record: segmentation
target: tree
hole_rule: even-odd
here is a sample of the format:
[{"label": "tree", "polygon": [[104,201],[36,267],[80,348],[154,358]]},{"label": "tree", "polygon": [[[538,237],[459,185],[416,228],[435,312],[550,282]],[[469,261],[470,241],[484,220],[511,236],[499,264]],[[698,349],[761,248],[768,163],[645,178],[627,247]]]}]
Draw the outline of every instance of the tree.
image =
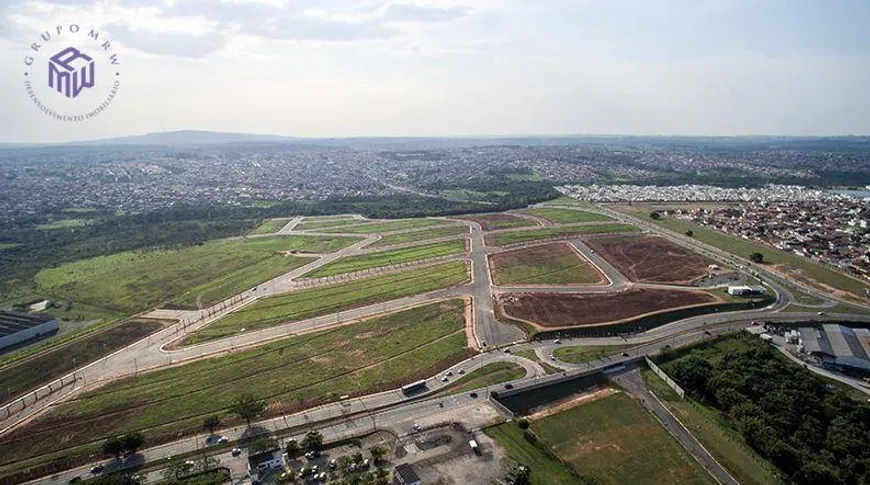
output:
[{"label": "tree", "polygon": [[654,220],[658,220],[661,218],[661,214],[657,211],[652,211],[654,212],[651,212],[649,217]]},{"label": "tree", "polygon": [[373,461],[377,463],[386,455],[388,451],[385,446],[381,445],[377,445],[369,448],[369,453]]},{"label": "tree", "polygon": [[122,436],[120,440],[122,445],[122,449],[126,452],[130,454],[135,454],[135,452],[145,444],[145,440],[142,434],[137,432],[129,433]]},{"label": "tree", "polygon": [[694,237],[694,232],[691,230],[687,230],[686,232],[685,230],[685,235],[688,237]]},{"label": "tree", "polygon": [[110,437],[104,442],[102,446],[102,450],[105,455],[109,455],[113,456],[118,460],[122,454],[124,450],[124,445],[122,441],[119,437]]},{"label": "tree", "polygon": [[301,449],[299,445],[295,439],[291,439],[286,442],[285,451],[289,459],[295,459],[299,457],[302,453]]},{"label": "tree", "polygon": [[763,254],[759,252],[754,252],[750,254],[749,259],[753,262],[757,264],[761,264],[763,262],[764,258]]},{"label": "tree", "polygon": [[529,425],[529,421],[525,418],[521,418],[517,420],[517,424],[520,429],[524,430],[528,429]]},{"label": "tree", "polygon": [[205,472],[217,468],[220,464],[220,459],[216,457],[208,455],[204,453],[196,461],[195,468],[201,472]]},{"label": "tree", "polygon": [[181,477],[190,474],[192,471],[194,466],[193,462],[189,462],[186,460],[177,456],[172,456],[167,459],[167,464],[162,473],[163,478],[167,481],[171,483],[177,480]]},{"label": "tree", "polygon": [[246,421],[247,425],[250,427],[252,421],[263,415],[266,410],[266,402],[250,394],[244,394],[236,399],[230,407],[230,411]]},{"label": "tree", "polygon": [[321,451],[323,444],[323,437],[321,433],[317,431],[312,431],[306,434],[301,444],[303,448],[309,451]]},{"label": "tree", "polygon": [[208,430],[210,434],[214,434],[214,430],[220,426],[221,422],[219,415],[210,415],[203,420],[203,428]]}]

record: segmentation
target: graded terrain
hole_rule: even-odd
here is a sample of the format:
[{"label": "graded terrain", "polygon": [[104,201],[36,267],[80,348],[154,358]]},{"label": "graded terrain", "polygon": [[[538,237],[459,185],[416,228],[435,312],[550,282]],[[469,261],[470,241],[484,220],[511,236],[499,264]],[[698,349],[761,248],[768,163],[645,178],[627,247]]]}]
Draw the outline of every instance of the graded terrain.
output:
[{"label": "graded terrain", "polygon": [[637,228],[628,224],[612,223],[597,223],[588,225],[576,226],[554,227],[538,229],[496,232],[486,235],[486,244],[489,246],[499,246],[545,239],[553,239],[564,238],[576,235],[591,234],[623,233],[638,232]]},{"label": "graded terrain", "polygon": [[217,240],[178,250],[151,250],[126,252],[83,260],[40,271],[35,278],[39,290],[54,297],[83,302],[99,307],[122,311],[136,311],[165,302],[174,302],[182,307],[196,308],[197,300],[206,305],[241,292],[250,287],[310,262],[310,258],[290,256],[291,251],[317,253],[333,252],[354,243],[358,239],[314,236],[276,236],[252,239]]},{"label": "graded terrain", "polygon": [[391,300],[452,286],[467,281],[467,267],[464,261],[454,261],[433,266],[398,273],[356,280],[347,283],[296,291],[283,295],[263,299],[230,314],[189,337],[186,343],[195,343],[236,334],[244,330],[249,331],[359,307],[368,304]]},{"label": "graded terrain", "polygon": [[482,230],[487,231],[519,227],[539,226],[536,222],[515,215],[504,213],[490,213],[488,214],[480,214],[452,217],[455,219],[477,222],[481,225]]},{"label": "graded terrain", "polygon": [[539,285],[550,284],[599,285],[606,281],[602,274],[583,257],[568,243],[553,243],[497,253],[489,255],[489,263],[493,280],[496,285],[527,284]]},{"label": "graded terrain", "polygon": [[547,293],[514,293],[499,298],[499,304],[507,316],[531,323],[543,327],[566,327],[590,325],[621,321],[649,313],[694,305],[700,305],[714,303],[721,300],[709,293],[700,291],[667,290],[659,289],[633,289],[613,294],[569,294]]},{"label": "graded terrain", "polygon": [[[32,423],[0,437],[0,474],[8,475],[8,463],[57,451],[58,456],[83,456],[96,451],[104,438],[133,430],[142,431],[151,445],[201,431],[202,417],[217,413],[224,422],[239,422],[227,409],[236,397],[247,393],[268,401],[270,415],[278,415],[336,399],[341,395],[365,394],[398,387],[408,382],[435,374],[444,368],[469,356],[465,331],[465,303],[460,300],[446,300],[350,325],[268,343],[253,349],[164,369],[117,381],[58,406]],[[32,465],[41,465],[45,460],[40,460]]]},{"label": "graded terrain", "polygon": [[660,237],[652,236],[620,236],[612,237],[591,238],[585,243],[632,281],[651,283],[691,284],[694,280],[709,273],[708,267],[716,262]]}]

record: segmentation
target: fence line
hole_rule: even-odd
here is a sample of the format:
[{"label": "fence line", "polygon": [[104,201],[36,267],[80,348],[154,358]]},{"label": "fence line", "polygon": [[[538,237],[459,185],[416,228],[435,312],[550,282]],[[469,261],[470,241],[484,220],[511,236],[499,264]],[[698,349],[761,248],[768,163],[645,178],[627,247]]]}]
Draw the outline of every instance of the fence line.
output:
[{"label": "fence line", "polygon": [[666,382],[682,399],[685,399],[685,391],[663,371],[654,363],[647,357],[645,358],[647,365],[651,368],[653,372]]}]

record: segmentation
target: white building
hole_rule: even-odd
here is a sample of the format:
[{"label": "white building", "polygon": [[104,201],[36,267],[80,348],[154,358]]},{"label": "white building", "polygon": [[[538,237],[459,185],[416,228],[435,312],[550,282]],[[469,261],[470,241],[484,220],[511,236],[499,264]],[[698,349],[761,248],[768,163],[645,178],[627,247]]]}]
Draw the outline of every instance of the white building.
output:
[{"label": "white building", "polygon": [[762,286],[729,286],[727,290],[728,294],[734,296],[762,296],[766,294],[766,289]]}]

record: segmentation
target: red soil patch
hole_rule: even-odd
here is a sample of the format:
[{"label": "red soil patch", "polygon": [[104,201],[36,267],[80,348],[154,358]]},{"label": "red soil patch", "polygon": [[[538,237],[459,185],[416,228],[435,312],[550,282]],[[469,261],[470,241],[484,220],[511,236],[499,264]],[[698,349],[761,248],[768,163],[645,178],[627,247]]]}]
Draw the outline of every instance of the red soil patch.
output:
[{"label": "red soil patch", "polygon": [[502,310],[508,317],[525,321],[537,326],[550,328],[592,325],[604,323],[613,323],[654,312],[690,306],[714,303],[721,300],[708,292],[641,288],[610,294],[513,293],[501,295],[498,300]]},{"label": "red soil patch", "polygon": [[589,239],[586,243],[625,276],[635,282],[690,284],[698,278],[709,274],[708,266],[716,262],[660,237],[650,236],[618,236]]},{"label": "red soil patch", "polygon": [[[521,227],[538,225],[527,219],[514,215],[503,213],[492,213],[490,214],[482,214],[454,217],[452,218],[457,219],[478,222],[481,226],[483,231],[488,231],[510,227]],[[525,222],[529,224],[522,224]]]}]

